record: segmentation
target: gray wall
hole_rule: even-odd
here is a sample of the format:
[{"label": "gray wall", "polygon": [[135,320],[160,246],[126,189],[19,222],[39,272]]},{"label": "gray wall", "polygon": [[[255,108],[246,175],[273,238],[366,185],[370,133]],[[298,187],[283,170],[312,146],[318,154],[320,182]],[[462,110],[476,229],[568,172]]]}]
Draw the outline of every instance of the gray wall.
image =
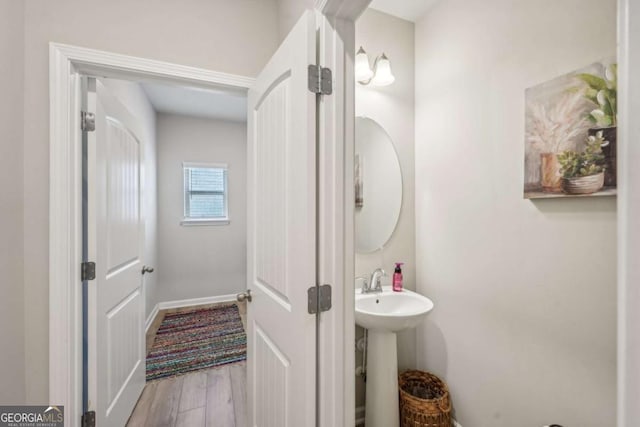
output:
[{"label": "gray wall", "polygon": [[[158,230],[159,260],[157,271],[159,275],[158,302],[234,294],[246,289],[246,186],[246,123],[233,122],[166,114],[158,114],[158,156],[159,226]],[[183,162],[226,163],[228,167],[228,198],[230,223],[225,225],[185,226],[180,225],[183,215]]]},{"label": "gray wall", "polygon": [[522,199],[525,89],[616,53],[616,0],[549,0],[531,1],[489,0],[482,2],[450,0],[439,3],[416,27],[416,256],[418,290],[436,302],[425,326],[418,330],[418,365],[440,375],[450,384],[457,420],[465,427],[539,426],[554,423],[569,426],[593,427],[616,425],[616,198],[544,200],[532,201]]},{"label": "gray wall", "polygon": [[[16,290],[24,286],[25,296],[25,314],[27,393],[27,402],[46,402],[48,394],[48,229],[49,135],[48,116],[48,42],[55,41],[249,76],[256,76],[277,47],[277,14],[275,0],[206,1],[188,0],[179,2],[143,0],[135,1],[58,0],[54,1],[25,0],[25,82],[25,110],[30,118],[36,117],[45,119],[31,120],[24,128],[24,170],[24,257],[29,259],[29,267],[24,269],[24,283],[15,282]],[[0,165],[0,170],[14,163],[3,158]]]},{"label": "gray wall", "polygon": [[[362,86],[356,83],[355,108],[356,116],[365,116],[378,122],[391,137],[399,158],[403,181],[402,206],[397,228],[387,243],[383,252],[378,251],[371,254],[355,254],[355,276],[368,275],[378,267],[383,267],[388,273],[385,284],[390,284],[395,262],[405,262],[403,269],[404,286],[412,290],[416,290],[415,267],[414,142],[414,23],[371,9],[367,9],[356,23],[356,50],[361,46],[367,51],[372,66],[376,56],[384,52],[390,60],[393,73],[396,79],[393,84],[385,87]],[[408,330],[398,335],[398,357],[399,369],[415,368],[415,330]],[[364,383],[361,378],[357,378],[356,405],[360,406],[364,404]],[[361,365],[361,355],[358,351],[356,355],[356,365]],[[361,328],[357,328],[357,336],[361,335]]]},{"label": "gray wall", "polygon": [[[113,79],[100,79],[110,92],[114,96],[137,118],[143,133],[140,137],[142,141],[142,180],[141,193],[143,201],[141,206],[145,227],[143,263],[148,266],[157,266],[157,179],[156,175],[157,155],[156,126],[156,113],[143,90],[138,83]],[[153,309],[157,300],[157,274],[144,274],[143,279],[143,288],[145,299],[145,310],[147,316]]]},{"label": "gray wall", "polygon": [[25,398],[24,331],[23,251],[23,173],[22,166],[23,160],[22,143],[23,139],[24,39],[24,6],[22,2],[11,0],[0,0],[0,95],[0,181],[4,184],[0,188],[0,275],[0,342],[2,346],[0,353],[0,404],[21,404]]}]

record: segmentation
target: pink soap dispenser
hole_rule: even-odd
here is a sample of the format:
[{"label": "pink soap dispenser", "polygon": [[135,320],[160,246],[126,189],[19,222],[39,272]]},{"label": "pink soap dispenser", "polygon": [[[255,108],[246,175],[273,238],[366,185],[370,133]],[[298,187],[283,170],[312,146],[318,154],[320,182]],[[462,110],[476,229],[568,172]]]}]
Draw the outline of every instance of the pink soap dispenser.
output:
[{"label": "pink soap dispenser", "polygon": [[403,288],[403,279],[401,267],[404,263],[399,262],[401,263],[395,263],[396,267],[393,276],[393,280],[392,285],[393,291],[398,292],[402,292]]}]

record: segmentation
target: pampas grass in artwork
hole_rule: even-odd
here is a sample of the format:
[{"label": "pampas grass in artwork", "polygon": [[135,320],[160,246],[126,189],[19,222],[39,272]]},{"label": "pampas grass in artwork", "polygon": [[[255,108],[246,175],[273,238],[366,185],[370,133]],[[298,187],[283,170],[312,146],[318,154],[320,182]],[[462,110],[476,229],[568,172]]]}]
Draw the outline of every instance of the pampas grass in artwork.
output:
[{"label": "pampas grass in artwork", "polygon": [[591,124],[584,115],[584,111],[588,107],[583,91],[569,91],[561,95],[555,104],[548,106],[541,102],[533,102],[529,105],[530,121],[526,134],[527,142],[537,151],[541,153],[556,153],[573,148],[576,138],[585,135]]}]

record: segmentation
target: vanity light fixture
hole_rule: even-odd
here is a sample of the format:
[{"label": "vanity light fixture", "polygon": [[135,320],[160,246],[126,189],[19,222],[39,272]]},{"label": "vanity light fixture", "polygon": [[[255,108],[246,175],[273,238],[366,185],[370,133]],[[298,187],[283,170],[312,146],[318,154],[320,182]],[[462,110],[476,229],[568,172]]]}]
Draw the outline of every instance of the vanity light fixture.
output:
[{"label": "vanity light fixture", "polygon": [[369,59],[367,54],[362,47],[360,47],[355,58],[355,73],[356,81],[363,85],[384,86],[392,84],[395,80],[395,78],[392,73],[389,59],[383,53],[375,59],[373,69],[370,66]]}]

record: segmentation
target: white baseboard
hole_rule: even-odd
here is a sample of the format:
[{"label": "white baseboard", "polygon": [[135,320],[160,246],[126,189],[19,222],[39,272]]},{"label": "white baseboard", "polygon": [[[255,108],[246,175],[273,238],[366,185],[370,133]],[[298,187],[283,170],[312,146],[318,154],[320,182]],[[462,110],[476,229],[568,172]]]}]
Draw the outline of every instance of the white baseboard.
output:
[{"label": "white baseboard", "polygon": [[154,308],[146,320],[145,327],[145,331],[147,331],[160,310],[186,307],[219,303],[236,301],[236,294],[228,294],[230,295],[225,295],[190,299],[166,301],[156,304]]},{"label": "white baseboard", "polygon": [[202,305],[225,302],[229,302],[236,301],[236,294],[225,295],[208,297],[179,300],[167,301],[158,303],[158,305],[160,310],[193,306]]},{"label": "white baseboard", "polygon": [[364,406],[360,406],[355,409],[355,426],[363,426],[365,422],[365,408]]},{"label": "white baseboard", "polygon": [[157,303],[147,318],[145,324],[145,333],[147,333],[148,332],[150,327],[157,315],[159,311],[159,306]]}]

